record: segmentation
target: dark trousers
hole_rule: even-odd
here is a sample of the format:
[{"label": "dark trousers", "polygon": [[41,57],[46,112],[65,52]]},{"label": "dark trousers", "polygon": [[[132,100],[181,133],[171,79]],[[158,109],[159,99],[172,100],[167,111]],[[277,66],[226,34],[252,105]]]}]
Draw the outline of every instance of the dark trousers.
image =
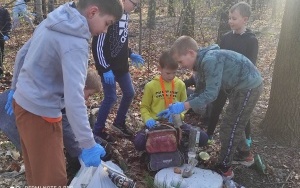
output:
[{"label": "dark trousers", "polygon": [[[222,111],[228,97],[227,97],[226,93],[222,90],[221,89],[217,98],[212,104],[211,113],[210,111],[208,122],[208,128],[207,132],[208,136],[212,136],[214,133],[216,127],[219,120],[219,117]],[[250,124],[250,120],[249,120],[246,125],[245,132],[246,138],[248,139],[250,138],[251,130]]]},{"label": "dark trousers", "polygon": [[5,41],[0,39],[0,50],[1,48],[0,56],[1,60],[0,58],[0,67],[2,67],[2,65],[4,58],[4,45]]},{"label": "dark trousers", "polygon": [[246,125],[257,102],[262,92],[263,88],[263,83],[257,87],[252,89],[236,91],[228,95],[229,103],[225,111],[224,117],[222,123],[220,127],[220,134],[221,148],[218,161],[223,167],[227,167],[231,166],[231,165],[235,151],[245,153],[249,153],[250,149],[246,142],[245,137],[245,129]]}]

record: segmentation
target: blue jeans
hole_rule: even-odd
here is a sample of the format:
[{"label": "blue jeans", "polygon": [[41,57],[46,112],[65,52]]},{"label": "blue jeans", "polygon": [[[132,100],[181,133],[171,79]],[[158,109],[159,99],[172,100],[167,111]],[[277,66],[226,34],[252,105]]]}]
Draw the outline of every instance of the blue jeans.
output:
[{"label": "blue jeans", "polygon": [[102,132],[105,127],[105,123],[109,113],[112,107],[115,103],[117,101],[116,84],[117,81],[123,94],[122,97],[119,108],[118,107],[117,115],[114,121],[115,124],[120,125],[124,125],[125,123],[126,115],[133,99],[135,94],[131,78],[129,71],[128,73],[121,74],[119,75],[115,75],[115,80],[116,82],[113,84],[106,84],[104,80],[103,75],[101,75],[101,80],[104,94],[104,98],[100,105],[96,123],[93,129],[94,134],[99,135],[101,131]]}]

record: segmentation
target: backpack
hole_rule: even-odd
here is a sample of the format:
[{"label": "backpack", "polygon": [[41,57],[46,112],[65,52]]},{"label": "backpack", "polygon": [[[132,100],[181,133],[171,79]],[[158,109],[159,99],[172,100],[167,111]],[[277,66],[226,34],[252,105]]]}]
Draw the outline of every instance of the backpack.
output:
[{"label": "backpack", "polygon": [[161,124],[161,125],[150,130],[146,134],[146,150],[147,154],[146,161],[149,171],[157,171],[164,168],[177,166],[181,166],[184,162],[184,157],[182,153],[178,150],[181,137],[181,130],[173,127],[166,124]]}]

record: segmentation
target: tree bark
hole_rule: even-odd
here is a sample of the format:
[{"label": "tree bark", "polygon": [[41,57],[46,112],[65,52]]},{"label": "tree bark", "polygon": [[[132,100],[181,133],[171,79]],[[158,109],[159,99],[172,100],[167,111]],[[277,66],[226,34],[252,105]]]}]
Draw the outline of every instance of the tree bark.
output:
[{"label": "tree bark", "polygon": [[180,20],[179,18],[177,34],[178,36],[185,35],[189,36],[194,37],[194,33],[195,17],[195,0],[183,0],[183,8],[181,11]]},{"label": "tree bark", "polygon": [[41,22],[42,22],[43,18],[42,7],[42,0],[36,0],[34,1],[35,3],[35,10],[36,12],[35,23],[38,24]]},{"label": "tree bark", "polygon": [[54,10],[54,6],[55,0],[48,0],[48,13],[52,12]]},{"label": "tree bark", "polygon": [[300,40],[299,36],[300,24],[300,1],[291,0],[287,0],[282,23],[280,37],[276,57],[273,74],[270,97],[269,104],[265,117],[261,124],[264,129],[263,133],[270,138],[276,140],[276,142],[287,145],[299,147],[300,139],[300,73],[300,65],[299,61],[300,57]]},{"label": "tree bark", "polygon": [[168,0],[168,16],[173,17],[175,17],[174,0]]},{"label": "tree bark", "polygon": [[229,25],[228,22],[228,11],[232,5],[234,5],[236,2],[236,0],[223,0],[223,5],[220,11],[220,19],[219,26],[218,30],[217,43],[220,44],[220,42],[222,35],[231,30]]},{"label": "tree bark", "polygon": [[156,0],[149,0],[148,14],[147,21],[147,27],[151,29],[155,29],[156,17]]}]

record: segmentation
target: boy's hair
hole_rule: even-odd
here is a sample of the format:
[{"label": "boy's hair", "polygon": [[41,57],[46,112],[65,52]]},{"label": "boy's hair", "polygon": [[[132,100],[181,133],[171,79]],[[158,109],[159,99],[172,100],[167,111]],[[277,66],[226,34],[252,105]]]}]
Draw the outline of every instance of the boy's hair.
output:
[{"label": "boy's hair", "polygon": [[164,51],[161,55],[159,59],[159,64],[161,68],[165,68],[169,69],[174,70],[178,69],[178,63],[174,61],[174,60],[170,54],[170,52],[168,51]]},{"label": "boy's hair", "polygon": [[100,78],[96,70],[91,68],[89,68],[87,74],[85,85],[85,89],[92,89],[90,90],[94,89],[96,93],[101,91],[101,85]]},{"label": "boy's hair", "polygon": [[175,54],[179,55],[184,55],[189,51],[187,50],[192,50],[196,52],[197,52],[199,48],[197,43],[192,37],[186,36],[181,36],[174,42],[170,50],[171,57],[172,56]]},{"label": "boy's hair", "polygon": [[230,8],[229,12],[231,13],[236,10],[238,10],[241,16],[243,17],[247,17],[249,18],[251,14],[251,7],[248,3],[244,2],[240,2],[238,3],[237,3]]},{"label": "boy's hair", "polygon": [[116,20],[119,20],[121,17],[123,13],[123,4],[121,0],[79,0],[79,2],[77,4],[78,9],[80,9],[82,10],[86,8],[90,5],[94,5],[98,7],[102,14],[105,14],[114,16]]}]

